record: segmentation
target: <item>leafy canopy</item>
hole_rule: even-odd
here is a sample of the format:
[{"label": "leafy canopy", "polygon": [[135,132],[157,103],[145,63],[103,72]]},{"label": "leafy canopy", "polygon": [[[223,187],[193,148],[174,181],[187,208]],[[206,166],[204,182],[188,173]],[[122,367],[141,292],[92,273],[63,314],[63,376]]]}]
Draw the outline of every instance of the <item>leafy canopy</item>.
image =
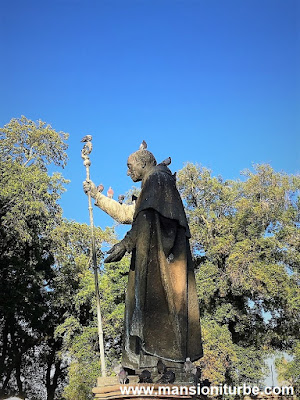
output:
[{"label": "leafy canopy", "polygon": [[[229,381],[238,379],[235,371],[241,370],[238,366],[242,361],[242,354],[255,354],[260,361],[265,351],[291,349],[298,340],[300,327],[299,314],[300,307],[299,276],[300,257],[299,252],[300,241],[299,224],[299,199],[300,177],[276,172],[268,165],[256,165],[253,172],[244,170],[244,181],[225,181],[220,177],[213,177],[208,169],[189,163],[178,174],[178,186],[184,201],[192,235],[192,247],[197,266],[196,275],[198,293],[203,321],[204,345],[204,357],[201,362],[204,369],[204,375],[215,381],[220,381],[220,373]],[[218,354],[218,347],[224,343],[223,355],[228,348],[227,363],[221,363],[226,372],[220,372],[218,358],[207,361],[208,354]],[[250,380],[255,376],[257,365],[253,362],[244,378]],[[218,326],[230,335],[231,347],[221,339],[227,337],[219,333]],[[207,330],[205,321],[211,321],[210,339],[206,341]],[[259,374],[263,377],[263,368]],[[215,340],[220,337],[220,341]]]},{"label": "leafy canopy", "polygon": [[47,165],[52,164],[63,167],[66,165],[67,157],[66,151],[67,147],[66,141],[69,135],[61,131],[57,132],[48,124],[40,120],[36,122],[28,119],[24,116],[18,119],[14,118],[0,130],[0,149],[2,154],[11,159],[24,166],[32,164],[37,164],[42,170]]}]

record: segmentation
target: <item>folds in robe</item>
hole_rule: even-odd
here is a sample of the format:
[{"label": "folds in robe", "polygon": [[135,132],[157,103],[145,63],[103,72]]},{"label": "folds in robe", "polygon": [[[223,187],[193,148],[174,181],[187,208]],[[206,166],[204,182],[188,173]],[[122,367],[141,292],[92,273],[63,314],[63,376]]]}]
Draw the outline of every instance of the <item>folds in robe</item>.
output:
[{"label": "folds in robe", "polygon": [[168,168],[164,166],[155,166],[144,180],[141,192],[136,205],[132,227],[124,239],[128,248],[132,251],[132,256],[126,298],[125,325],[123,357],[123,366],[135,370],[146,367],[151,367],[151,357],[182,363],[189,357],[193,360],[199,359],[202,355],[202,350],[199,311],[193,265],[189,245],[190,234],[182,202],[176,187],[175,179]]}]

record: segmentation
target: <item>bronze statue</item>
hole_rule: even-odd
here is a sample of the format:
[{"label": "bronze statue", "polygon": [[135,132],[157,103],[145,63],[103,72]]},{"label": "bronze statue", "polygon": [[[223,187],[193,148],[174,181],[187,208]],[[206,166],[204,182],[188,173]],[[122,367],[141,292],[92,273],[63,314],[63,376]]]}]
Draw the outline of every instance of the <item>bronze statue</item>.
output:
[{"label": "bronze statue", "polygon": [[122,366],[140,372],[145,369],[155,369],[160,358],[165,364],[182,370],[187,357],[193,362],[202,356],[202,349],[198,303],[193,265],[189,243],[190,233],[184,209],[176,184],[176,179],[167,166],[171,162],[170,158],[158,165],[152,153],[145,148],[147,143],[143,142],[139,150],[128,157],[128,174],[134,182],[142,181],[140,194],[135,205],[122,204],[103,195],[91,181],[84,183],[84,191],[89,190],[97,205],[119,222],[132,224],[131,230],[126,234],[125,238],[110,249],[105,263],[119,261],[127,251],[132,254],[126,297],[126,304]]}]

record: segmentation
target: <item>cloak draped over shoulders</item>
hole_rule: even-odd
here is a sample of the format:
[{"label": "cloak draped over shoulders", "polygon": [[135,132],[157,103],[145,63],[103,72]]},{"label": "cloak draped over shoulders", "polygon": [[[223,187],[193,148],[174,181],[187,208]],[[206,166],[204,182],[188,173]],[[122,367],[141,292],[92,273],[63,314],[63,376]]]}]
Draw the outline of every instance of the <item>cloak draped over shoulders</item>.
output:
[{"label": "cloak draped over shoulders", "polygon": [[177,221],[181,226],[185,228],[186,235],[189,239],[191,237],[182,201],[176,186],[176,181],[170,170],[165,166],[160,166],[160,165],[153,168],[148,176],[143,183],[142,190],[138,198],[133,218],[134,220],[140,211],[151,208],[157,211],[161,215],[167,218]]}]

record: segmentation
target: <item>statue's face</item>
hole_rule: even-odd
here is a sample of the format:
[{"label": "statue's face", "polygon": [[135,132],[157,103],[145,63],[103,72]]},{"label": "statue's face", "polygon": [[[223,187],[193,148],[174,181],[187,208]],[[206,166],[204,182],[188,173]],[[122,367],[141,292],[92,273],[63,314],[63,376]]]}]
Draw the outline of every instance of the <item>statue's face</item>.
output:
[{"label": "statue's face", "polygon": [[143,179],[145,172],[145,163],[138,159],[132,155],[130,156],[129,157],[127,163],[128,170],[127,171],[127,175],[131,177],[131,179],[135,182],[141,181]]}]

